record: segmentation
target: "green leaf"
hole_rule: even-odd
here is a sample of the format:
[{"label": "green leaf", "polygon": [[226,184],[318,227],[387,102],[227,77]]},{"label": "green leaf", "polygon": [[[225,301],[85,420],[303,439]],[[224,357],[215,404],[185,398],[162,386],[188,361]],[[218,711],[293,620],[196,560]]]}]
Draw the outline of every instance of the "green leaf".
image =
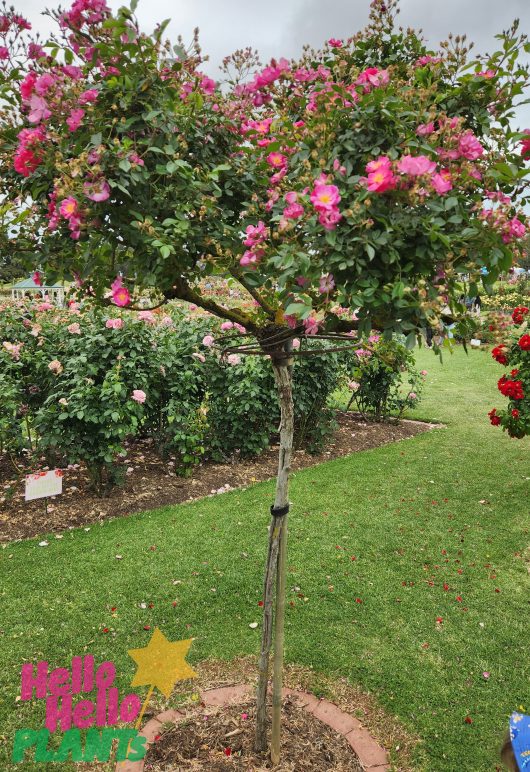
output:
[{"label": "green leaf", "polygon": [[403,282],[399,280],[394,286],[392,290],[392,299],[401,298],[404,296],[405,286]]},{"label": "green leaf", "polygon": [[412,332],[407,335],[405,344],[407,349],[411,350],[415,347],[416,343],[416,332]]},{"label": "green leaf", "polygon": [[308,310],[308,306],[303,303],[296,303],[296,302],[288,305],[284,312],[286,315],[290,315],[299,316],[307,310]]},{"label": "green leaf", "polygon": [[447,211],[458,206],[458,198],[454,196],[449,196],[445,201],[445,210]]}]

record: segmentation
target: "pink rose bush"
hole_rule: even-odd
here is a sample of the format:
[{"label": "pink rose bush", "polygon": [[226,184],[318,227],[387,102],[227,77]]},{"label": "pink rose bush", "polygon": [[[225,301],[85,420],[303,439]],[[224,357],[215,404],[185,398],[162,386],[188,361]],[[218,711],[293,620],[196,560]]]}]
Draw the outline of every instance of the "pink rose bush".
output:
[{"label": "pink rose bush", "polygon": [[[137,294],[155,278],[162,296],[202,304],[190,286],[205,268],[232,272],[243,285],[254,284],[255,311],[229,310],[209,301],[214,313],[253,332],[284,314],[309,331],[357,327],[408,325],[407,330],[435,322],[448,302],[456,314],[458,259],[467,265],[466,254],[481,254],[492,278],[510,265],[528,228],[524,207],[510,195],[530,153],[527,135],[496,131],[495,124],[508,114],[525,78],[515,59],[498,66],[494,55],[467,69],[444,52],[429,51],[411,30],[401,58],[387,61],[383,52],[378,66],[362,58],[363,41],[380,39],[381,53],[394,25],[396,3],[373,4],[368,29],[357,38],[331,38],[311,61],[291,62],[281,57],[257,69],[250,55],[225,59],[226,82],[223,88],[203,73],[201,54],[189,53],[172,63],[162,56],[163,42],[142,32],[134,15],[113,14],[104,0],[77,0],[59,16],[66,40],[55,57],[42,50],[21,17],[9,13],[3,26],[18,33],[15,49],[0,30],[0,63],[15,110],[12,125],[0,126],[0,160],[9,173],[1,183],[3,196],[34,200],[28,225],[58,246],[65,275],[75,271],[85,277],[82,292],[122,308],[136,307]],[[116,78],[126,70],[136,107],[134,128],[115,122],[114,107],[122,97]],[[468,118],[469,82],[473,84],[473,110],[491,118],[491,126],[479,127]],[[146,60],[161,103],[157,107],[142,89]],[[359,309],[356,320],[330,311],[337,306]],[[321,278],[332,275],[334,286],[321,291]],[[153,109],[166,116],[153,124]],[[383,302],[374,287],[387,287]],[[439,265],[447,267],[442,281],[437,278]],[[423,243],[421,257],[410,245]],[[118,264],[109,260],[110,252],[120,256]],[[487,138],[495,133],[495,152]],[[142,201],[142,207],[129,206],[131,200]],[[439,105],[451,103],[449,115]]]}]

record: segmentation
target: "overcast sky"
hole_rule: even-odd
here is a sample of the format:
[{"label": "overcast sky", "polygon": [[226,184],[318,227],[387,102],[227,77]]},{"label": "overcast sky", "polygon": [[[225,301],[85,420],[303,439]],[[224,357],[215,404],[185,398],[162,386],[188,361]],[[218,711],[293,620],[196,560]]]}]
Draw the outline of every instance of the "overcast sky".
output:
[{"label": "overcast sky", "polygon": [[[167,35],[174,40],[180,32],[187,41],[196,25],[200,28],[203,52],[210,55],[211,61],[206,69],[215,77],[217,67],[222,58],[236,49],[250,45],[259,50],[263,62],[274,56],[294,57],[299,54],[304,43],[317,46],[330,37],[347,37],[363,27],[368,17],[369,0],[139,0],[137,12],[143,28],[148,32],[161,20],[171,17]],[[438,3],[431,0],[402,0],[400,20],[403,25],[421,28],[433,48],[451,32],[458,34],[466,33],[481,51],[494,51],[495,34],[507,28],[516,17],[520,18],[522,31],[530,34],[530,0],[444,0]],[[35,30],[41,30],[44,35],[51,29],[49,20],[39,15],[45,6],[56,7],[52,0],[14,0],[16,7],[28,17]],[[107,0],[115,9],[124,3],[117,0]],[[525,110],[523,120],[530,119],[530,110]],[[68,8],[72,2],[62,3]]]}]

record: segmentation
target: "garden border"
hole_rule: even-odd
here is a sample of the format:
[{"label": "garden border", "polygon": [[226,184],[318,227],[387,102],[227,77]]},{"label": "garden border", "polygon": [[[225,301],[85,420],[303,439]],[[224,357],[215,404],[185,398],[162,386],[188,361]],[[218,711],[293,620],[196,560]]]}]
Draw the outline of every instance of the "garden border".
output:
[{"label": "garden border", "polygon": [[[282,688],[283,697],[295,697],[304,709],[345,737],[362,765],[371,772],[388,772],[390,768],[387,751],[375,741],[359,720],[342,711],[337,705],[308,693],[287,688]],[[253,696],[255,689],[249,684],[240,683],[235,685],[204,690],[200,694],[201,700],[206,706],[219,707],[244,702]],[[167,710],[147,722],[141,733],[150,744],[161,731],[163,724],[172,723],[184,718],[185,714],[176,710]],[[116,765],[115,772],[143,772],[145,759],[133,762],[129,761],[120,762]]]}]

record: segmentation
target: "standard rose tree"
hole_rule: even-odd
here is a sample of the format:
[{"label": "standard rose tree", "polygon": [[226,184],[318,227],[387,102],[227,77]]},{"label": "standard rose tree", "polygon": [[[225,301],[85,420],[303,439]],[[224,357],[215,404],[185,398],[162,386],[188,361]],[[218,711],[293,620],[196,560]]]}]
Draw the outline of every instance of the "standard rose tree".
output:
[{"label": "standard rose tree", "polygon": [[[463,309],[457,302],[462,293],[475,294],[481,269],[486,268],[489,282],[510,267],[527,226],[523,210],[528,137],[510,128],[514,107],[529,82],[519,56],[530,48],[515,26],[501,37],[501,51],[470,63],[464,41],[457,37],[432,53],[414,32],[396,27],[396,1],[373,2],[368,29],[347,40],[332,39],[319,51],[307,51],[299,62],[281,59],[259,69],[252,51],[238,52],[224,61],[224,85],[207,77],[196,40],[189,49],[164,42],[164,24],[149,36],[140,31],[133,8],[113,15],[102,0],[77,0],[70,10],[56,15],[59,35],[47,44],[26,41],[23,21],[6,9],[0,27],[7,53],[0,64],[3,109],[0,128],[1,194],[29,204],[25,229],[36,240],[47,279],[60,275],[76,281],[81,291],[99,301],[134,309],[140,291],[151,293],[153,306],[175,298],[193,303],[249,331],[273,364],[282,412],[278,482],[270,531],[258,697],[257,748],[265,748],[265,703],[271,645],[274,577],[277,573],[272,759],[278,762],[289,470],[292,447],[292,336],[379,330],[388,338],[394,332],[405,332],[412,344],[419,329],[437,325],[448,307],[456,318]],[[232,276],[254,300],[253,311],[235,301],[228,307],[203,294],[198,281],[209,274]]]}]

